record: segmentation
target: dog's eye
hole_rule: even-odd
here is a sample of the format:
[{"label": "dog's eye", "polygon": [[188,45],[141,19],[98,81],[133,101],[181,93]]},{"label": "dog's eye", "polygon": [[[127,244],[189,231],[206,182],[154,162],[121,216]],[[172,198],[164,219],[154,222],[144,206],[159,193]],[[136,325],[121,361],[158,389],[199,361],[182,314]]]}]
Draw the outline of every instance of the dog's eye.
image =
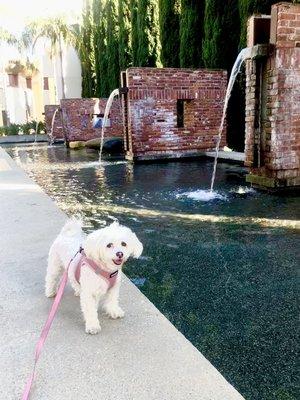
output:
[{"label": "dog's eye", "polygon": [[107,248],[111,248],[113,245],[114,244],[111,243],[107,244]]},{"label": "dog's eye", "polygon": [[121,242],[121,244],[124,248],[125,247],[128,245],[124,242]]}]

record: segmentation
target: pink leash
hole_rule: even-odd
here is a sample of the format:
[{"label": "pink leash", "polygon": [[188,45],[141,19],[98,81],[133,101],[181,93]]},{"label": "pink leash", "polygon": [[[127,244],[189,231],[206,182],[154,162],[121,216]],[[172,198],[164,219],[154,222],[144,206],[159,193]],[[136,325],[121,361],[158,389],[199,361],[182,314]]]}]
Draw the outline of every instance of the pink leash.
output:
[{"label": "pink leash", "polygon": [[22,400],[28,400],[29,398],[30,392],[34,379],[36,366],[42,350],[50,329],[56,313],[64,292],[65,287],[68,279],[68,270],[71,263],[75,257],[78,253],[73,257],[63,275],[55,298],[46,322],[44,326],[37,344],[35,351],[35,356],[33,369],[32,373],[29,378],[26,385],[22,396]]}]

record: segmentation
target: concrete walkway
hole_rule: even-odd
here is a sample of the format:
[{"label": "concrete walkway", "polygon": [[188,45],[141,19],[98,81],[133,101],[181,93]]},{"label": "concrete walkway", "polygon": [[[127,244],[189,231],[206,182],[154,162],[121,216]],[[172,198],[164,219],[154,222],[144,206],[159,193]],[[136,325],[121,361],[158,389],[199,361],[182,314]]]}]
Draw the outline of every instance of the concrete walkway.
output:
[{"label": "concrete walkway", "polygon": [[[68,288],[50,332],[37,369],[37,374],[31,400],[174,400],[239,400],[244,399],[204,357],[141,293],[125,276],[121,292],[121,304],[127,312],[124,320],[112,321],[101,315],[102,329],[100,335],[90,336],[85,334],[78,301]],[[10,158],[0,147],[0,206],[1,252],[0,307],[1,317],[0,337],[1,349],[0,372],[0,398],[9,400],[20,399],[25,383],[31,370],[35,346],[52,301],[44,297],[44,279],[48,247],[67,218],[51,200]]]}]

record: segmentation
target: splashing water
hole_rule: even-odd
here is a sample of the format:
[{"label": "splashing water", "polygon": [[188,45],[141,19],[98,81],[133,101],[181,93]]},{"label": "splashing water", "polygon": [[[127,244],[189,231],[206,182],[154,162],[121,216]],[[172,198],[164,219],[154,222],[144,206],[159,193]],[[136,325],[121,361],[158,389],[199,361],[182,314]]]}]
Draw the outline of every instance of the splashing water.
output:
[{"label": "splashing water", "polygon": [[232,189],[231,192],[236,194],[239,195],[254,194],[255,192],[255,190],[251,187],[244,187],[240,186],[236,189]]},{"label": "splashing water", "polygon": [[187,192],[176,195],[176,198],[185,197],[195,200],[204,202],[216,199],[225,200],[227,199],[226,196],[220,194],[214,191],[204,190],[195,190],[197,191]]},{"label": "splashing water", "polygon": [[235,62],[231,71],[230,78],[227,86],[225,98],[224,102],[223,111],[221,122],[219,129],[219,132],[216,147],[216,152],[214,160],[213,172],[211,181],[210,192],[213,192],[214,183],[215,179],[217,163],[219,151],[220,142],[221,142],[222,133],[224,126],[225,119],[228,106],[228,104],[235,81],[242,65],[245,60],[251,58],[251,47],[241,50]]},{"label": "splashing water", "polygon": [[53,145],[54,141],[53,131],[54,129],[54,124],[56,115],[59,110],[59,108],[57,108],[54,112],[51,123],[51,130],[49,134],[50,140],[50,145]]},{"label": "splashing water", "polygon": [[116,96],[119,96],[119,89],[114,89],[111,93],[107,101],[104,114],[102,121],[101,138],[100,142],[99,157],[99,163],[101,164],[102,159],[102,155],[104,138],[105,129],[107,122],[109,114],[113,101]]}]

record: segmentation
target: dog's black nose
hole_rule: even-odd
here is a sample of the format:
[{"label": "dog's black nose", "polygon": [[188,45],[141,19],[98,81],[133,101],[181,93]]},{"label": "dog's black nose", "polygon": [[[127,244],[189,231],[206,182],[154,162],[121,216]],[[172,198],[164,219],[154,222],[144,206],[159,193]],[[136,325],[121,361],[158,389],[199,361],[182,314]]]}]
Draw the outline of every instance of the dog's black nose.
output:
[{"label": "dog's black nose", "polygon": [[117,252],[116,254],[118,258],[122,258],[123,256],[123,252]]}]

